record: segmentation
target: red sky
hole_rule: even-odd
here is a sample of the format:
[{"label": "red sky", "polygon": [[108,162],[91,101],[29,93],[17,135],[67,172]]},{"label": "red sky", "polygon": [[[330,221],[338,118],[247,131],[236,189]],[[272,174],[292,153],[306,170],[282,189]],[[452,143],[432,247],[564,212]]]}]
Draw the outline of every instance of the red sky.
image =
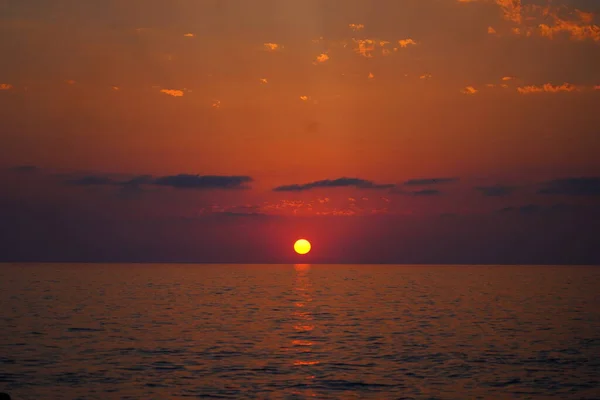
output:
[{"label": "red sky", "polygon": [[[597,215],[600,190],[600,112],[600,4],[595,1],[443,0],[369,1],[349,0],[229,1],[187,0],[71,1],[0,1],[0,145],[1,220],[5,260],[77,260],[294,261],[290,242],[300,235],[314,238],[314,261],[373,262],[600,262],[591,216]],[[526,231],[541,242],[529,245],[518,239]]]}]

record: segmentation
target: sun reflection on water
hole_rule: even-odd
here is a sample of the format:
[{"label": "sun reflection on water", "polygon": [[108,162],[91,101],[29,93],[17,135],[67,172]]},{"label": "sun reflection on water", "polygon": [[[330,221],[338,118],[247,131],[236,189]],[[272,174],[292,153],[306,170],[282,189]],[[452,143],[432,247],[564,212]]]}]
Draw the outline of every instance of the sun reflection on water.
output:
[{"label": "sun reflection on water", "polygon": [[[313,315],[311,308],[313,299],[312,290],[312,284],[310,278],[310,264],[295,264],[294,267],[296,273],[294,281],[294,310],[292,314],[293,328],[296,333],[296,339],[292,340],[291,346],[296,353],[296,359],[292,362],[294,366],[306,368],[320,364],[320,361],[316,359],[316,355],[313,348],[315,344],[314,337],[314,332],[315,326],[313,322]],[[313,371],[307,370],[309,374],[308,379],[314,379]]]}]

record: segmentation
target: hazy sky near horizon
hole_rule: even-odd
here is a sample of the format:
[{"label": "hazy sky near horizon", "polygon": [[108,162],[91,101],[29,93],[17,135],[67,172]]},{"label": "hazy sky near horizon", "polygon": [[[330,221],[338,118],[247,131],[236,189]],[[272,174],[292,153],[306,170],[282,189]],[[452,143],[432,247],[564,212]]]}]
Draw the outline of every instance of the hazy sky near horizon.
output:
[{"label": "hazy sky near horizon", "polygon": [[589,0],[554,1],[486,0],[270,0],[128,0],[0,0],[0,129],[1,237],[4,259],[75,260],[295,261],[290,243],[300,235],[313,239],[312,261],[459,262],[600,262],[600,241],[596,236],[600,191],[600,2]]}]

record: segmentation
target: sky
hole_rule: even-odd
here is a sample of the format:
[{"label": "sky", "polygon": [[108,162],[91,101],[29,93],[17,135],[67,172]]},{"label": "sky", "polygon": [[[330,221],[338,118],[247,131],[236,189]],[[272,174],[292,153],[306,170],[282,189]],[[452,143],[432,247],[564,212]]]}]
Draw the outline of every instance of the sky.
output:
[{"label": "sky", "polygon": [[[0,261],[297,263],[600,264],[600,23],[600,2],[593,0],[550,1],[498,0],[83,0],[0,0]],[[312,242],[312,252],[301,257],[292,252],[294,240],[304,237]]]}]

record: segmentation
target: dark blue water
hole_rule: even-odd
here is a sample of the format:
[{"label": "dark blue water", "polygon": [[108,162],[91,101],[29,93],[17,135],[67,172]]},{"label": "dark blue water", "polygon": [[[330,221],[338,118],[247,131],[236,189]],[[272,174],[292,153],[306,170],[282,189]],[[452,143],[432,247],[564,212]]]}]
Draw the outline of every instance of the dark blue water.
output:
[{"label": "dark blue water", "polygon": [[345,399],[362,398],[395,399],[497,399],[526,398],[600,399],[600,267],[548,267],[308,265],[18,265],[0,264],[0,391],[10,392],[14,399],[162,399],[199,398]]}]

